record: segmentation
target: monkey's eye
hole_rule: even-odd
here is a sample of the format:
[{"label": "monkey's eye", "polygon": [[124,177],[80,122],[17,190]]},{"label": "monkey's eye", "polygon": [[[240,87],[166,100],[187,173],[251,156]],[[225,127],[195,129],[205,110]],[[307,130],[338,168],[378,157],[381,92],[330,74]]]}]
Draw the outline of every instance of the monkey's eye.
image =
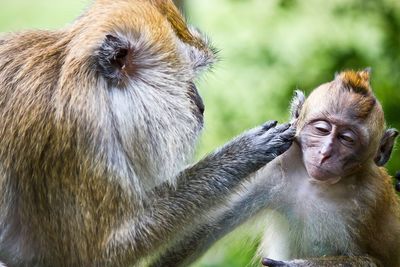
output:
[{"label": "monkey's eye", "polygon": [[348,145],[352,145],[355,141],[355,137],[352,133],[348,132],[344,133],[343,133],[339,135],[339,139],[345,144]]},{"label": "monkey's eye", "polygon": [[314,129],[317,134],[327,135],[329,134],[331,130],[331,126],[325,121],[318,121],[313,124]]}]

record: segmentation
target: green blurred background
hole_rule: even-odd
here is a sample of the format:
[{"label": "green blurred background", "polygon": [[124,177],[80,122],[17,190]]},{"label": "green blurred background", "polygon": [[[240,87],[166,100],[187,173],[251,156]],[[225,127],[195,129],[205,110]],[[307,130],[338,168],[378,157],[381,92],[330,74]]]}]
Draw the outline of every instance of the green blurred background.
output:
[{"label": "green blurred background", "polygon": [[[332,80],[335,72],[345,69],[361,69],[369,66],[373,68],[372,85],[385,110],[388,126],[400,129],[400,89],[400,0],[338,0],[332,1],[310,0],[306,1],[294,0],[183,0],[183,8],[189,22],[197,26],[211,37],[215,46],[221,50],[220,54],[221,60],[216,66],[213,71],[200,80],[198,86],[206,104],[206,125],[198,152],[199,157],[219,146],[244,130],[271,119],[276,119],[282,122],[288,120],[288,106],[294,89],[300,89],[308,92],[321,83]],[[65,25],[79,15],[89,2],[84,0],[0,0],[0,32],[16,31],[31,28],[53,29]],[[250,263],[257,243],[256,230],[251,226],[245,226],[221,241],[196,264],[196,266],[260,266],[258,261]],[[400,153],[396,148],[388,167],[392,175],[400,166]]]}]

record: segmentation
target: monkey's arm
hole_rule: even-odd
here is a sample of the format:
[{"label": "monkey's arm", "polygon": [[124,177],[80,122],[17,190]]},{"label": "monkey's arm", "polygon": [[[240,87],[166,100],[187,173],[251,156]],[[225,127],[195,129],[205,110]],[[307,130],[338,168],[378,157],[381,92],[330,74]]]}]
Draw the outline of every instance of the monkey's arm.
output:
[{"label": "monkey's arm", "polygon": [[[134,255],[143,255],[169,243],[176,233],[189,229],[197,218],[221,201],[239,185],[242,180],[285,151],[291,146],[295,130],[287,125],[282,125],[275,128],[273,123],[268,123],[262,126],[252,130],[237,138],[216,152],[181,173],[178,177],[176,186],[164,185],[156,189],[153,193],[153,201],[137,216],[127,221],[118,229],[112,233],[107,243],[107,249],[117,253],[109,253],[117,257],[127,256],[136,260]],[[132,247],[132,255],[122,255],[117,251],[126,251],[125,247]]]},{"label": "monkey's arm", "polygon": [[305,259],[300,260],[282,261],[277,261],[265,258],[264,258],[262,262],[264,266],[273,267],[341,267],[345,266],[358,267],[376,267],[381,265],[377,260],[371,257],[367,256],[328,256],[330,257],[325,257]]},{"label": "monkey's arm", "polygon": [[214,243],[257,214],[262,210],[270,206],[272,202],[276,201],[273,192],[277,190],[282,184],[281,174],[279,171],[280,160],[276,159],[270,163],[257,173],[255,177],[245,184],[243,189],[238,195],[232,196],[214,216],[215,217],[197,226],[194,231],[189,232],[180,240],[161,254],[150,266],[154,267],[187,266],[196,260],[210,248]]}]

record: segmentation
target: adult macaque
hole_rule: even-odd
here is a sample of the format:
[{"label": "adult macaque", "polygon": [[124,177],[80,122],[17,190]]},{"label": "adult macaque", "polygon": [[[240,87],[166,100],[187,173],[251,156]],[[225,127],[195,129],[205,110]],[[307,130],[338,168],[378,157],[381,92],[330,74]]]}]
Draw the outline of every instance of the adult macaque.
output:
[{"label": "adult macaque", "polygon": [[146,258],[153,257],[179,239],[182,232],[188,232],[199,223],[205,223],[206,216],[215,205],[223,201],[244,179],[290,147],[295,131],[287,125],[276,126],[273,122],[248,131],[199,162],[185,169],[203,123],[204,106],[195,86],[194,82],[200,71],[209,67],[215,59],[215,53],[199,32],[187,26],[171,0],[96,0],[90,8],[69,27],[56,31],[30,31],[6,35],[0,38],[0,260],[10,267],[59,267],[122,266],[143,265]]},{"label": "adult macaque", "polygon": [[382,166],[388,161],[398,132],[394,129],[385,129],[384,115],[380,104],[373,94],[370,85],[370,74],[368,70],[360,72],[348,71],[342,72],[331,82],[322,85],[315,89],[306,100],[302,93],[297,93],[292,106],[293,121],[297,124],[296,142],[289,150],[257,173],[254,179],[246,182],[246,188],[226,204],[230,208],[221,208],[220,212],[215,212],[215,221],[197,229],[161,257],[153,266],[179,266],[186,265],[194,260],[214,242],[232,229],[251,217],[267,209],[271,210],[265,221],[268,226],[259,249],[260,256],[265,257],[263,263],[268,266],[308,266],[400,266],[400,213],[399,200],[394,190],[391,178]]}]

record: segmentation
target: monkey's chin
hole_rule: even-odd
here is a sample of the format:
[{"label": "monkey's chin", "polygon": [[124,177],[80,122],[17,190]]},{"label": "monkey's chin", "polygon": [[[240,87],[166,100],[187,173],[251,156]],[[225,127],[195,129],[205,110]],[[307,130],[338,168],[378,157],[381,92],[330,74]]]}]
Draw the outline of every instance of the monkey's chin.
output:
[{"label": "monkey's chin", "polygon": [[340,176],[336,177],[332,177],[327,179],[322,180],[314,178],[315,177],[310,176],[309,178],[309,182],[315,184],[324,184],[333,185],[337,183],[341,180],[341,178]]},{"label": "monkey's chin", "polygon": [[319,168],[312,167],[310,168],[306,168],[309,175],[309,180],[311,183],[322,184],[327,184],[332,185],[338,183],[341,179],[343,177],[335,175],[327,171],[323,170]]}]

